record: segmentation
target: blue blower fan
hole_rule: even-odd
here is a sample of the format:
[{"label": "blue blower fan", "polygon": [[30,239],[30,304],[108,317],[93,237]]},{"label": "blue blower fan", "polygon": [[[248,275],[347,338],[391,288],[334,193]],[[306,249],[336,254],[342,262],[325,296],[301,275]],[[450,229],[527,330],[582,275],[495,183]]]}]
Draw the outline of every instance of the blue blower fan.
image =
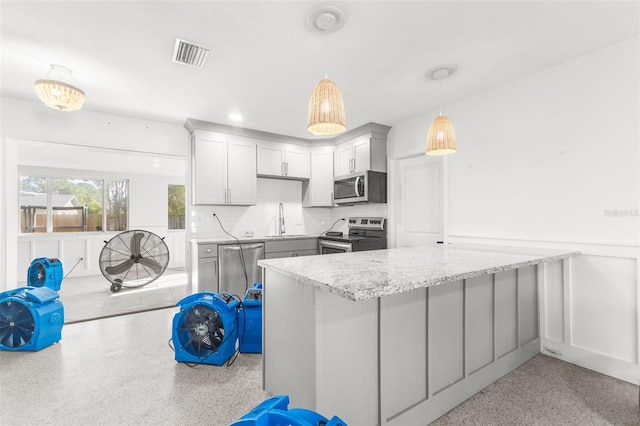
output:
[{"label": "blue blower fan", "polygon": [[231,424],[231,426],[316,426],[320,425],[327,426],[347,426],[347,424],[338,417],[334,416],[329,419],[313,411],[301,408],[288,409],[289,399],[288,395],[279,395],[266,400],[245,415],[238,421]]},{"label": "blue blower fan", "polygon": [[238,339],[237,314],[240,301],[228,293],[220,293],[200,292],[186,297],[177,303],[181,310],[174,316],[172,340],[175,347],[175,361],[189,363],[222,365],[237,351]]},{"label": "blue blower fan", "polygon": [[48,287],[22,287],[0,293],[0,350],[21,351],[37,351],[61,340],[61,332],[64,322],[64,310],[57,293]]},{"label": "blue blower fan", "polygon": [[47,287],[56,291],[60,290],[61,284],[63,277],[63,271],[62,264],[59,259],[41,257],[43,258],[37,258],[32,261],[27,274],[27,285],[34,287]]}]

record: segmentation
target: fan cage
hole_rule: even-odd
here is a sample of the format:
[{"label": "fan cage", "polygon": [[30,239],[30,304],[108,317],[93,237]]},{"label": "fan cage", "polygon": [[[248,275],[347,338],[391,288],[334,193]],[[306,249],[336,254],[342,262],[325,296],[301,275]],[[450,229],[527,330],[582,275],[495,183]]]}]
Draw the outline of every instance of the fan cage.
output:
[{"label": "fan cage", "polygon": [[168,265],[170,257],[168,248],[163,238],[151,232],[143,230],[130,230],[118,234],[106,243],[99,256],[99,266],[104,277],[113,284],[129,288],[134,288],[146,285],[158,279],[165,271]]},{"label": "fan cage", "polygon": [[172,340],[175,346],[175,360],[181,362],[202,363],[207,364],[222,365],[229,360],[238,349],[238,311],[241,301],[227,293],[215,293],[203,292],[187,296],[177,304],[182,309],[174,316]]},{"label": "fan cage", "polygon": [[220,347],[224,344],[226,335],[225,326],[219,311],[210,306],[203,304],[196,304],[188,310],[184,311],[182,323],[178,334],[180,342],[180,349],[185,350],[195,356],[202,358],[218,352]]},{"label": "fan cage", "polygon": [[9,349],[14,349],[26,346],[31,342],[34,336],[36,325],[36,320],[28,304],[24,303],[16,297],[0,300],[0,345]]}]

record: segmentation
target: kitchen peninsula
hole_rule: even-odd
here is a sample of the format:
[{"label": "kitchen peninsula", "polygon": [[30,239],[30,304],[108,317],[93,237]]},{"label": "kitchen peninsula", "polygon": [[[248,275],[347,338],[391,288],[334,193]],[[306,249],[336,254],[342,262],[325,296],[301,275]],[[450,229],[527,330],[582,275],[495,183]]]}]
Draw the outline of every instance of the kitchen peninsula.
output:
[{"label": "kitchen peninsula", "polygon": [[538,301],[539,287],[562,284],[565,274],[546,276],[543,265],[552,262],[568,263],[578,252],[529,248],[487,246],[448,245],[433,247],[415,247],[297,258],[262,260],[264,288],[264,387],[269,394],[289,394],[292,404],[330,415],[338,415],[350,425],[406,425],[427,424],[540,352]]}]

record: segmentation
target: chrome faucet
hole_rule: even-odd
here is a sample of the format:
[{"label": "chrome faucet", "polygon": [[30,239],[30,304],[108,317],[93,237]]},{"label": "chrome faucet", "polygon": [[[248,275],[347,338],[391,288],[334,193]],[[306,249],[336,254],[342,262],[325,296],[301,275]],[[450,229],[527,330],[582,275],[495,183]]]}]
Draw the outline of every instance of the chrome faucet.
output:
[{"label": "chrome faucet", "polygon": [[285,228],[284,215],[283,204],[279,202],[279,218],[278,223],[279,223],[278,227],[279,227],[278,231],[278,235],[281,236],[286,233],[285,232]]}]

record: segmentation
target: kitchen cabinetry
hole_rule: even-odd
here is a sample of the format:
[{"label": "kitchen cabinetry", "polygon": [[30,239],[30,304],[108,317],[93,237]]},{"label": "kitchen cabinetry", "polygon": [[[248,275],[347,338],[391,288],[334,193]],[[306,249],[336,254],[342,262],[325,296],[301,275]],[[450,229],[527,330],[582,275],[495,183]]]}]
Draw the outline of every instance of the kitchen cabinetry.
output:
[{"label": "kitchen cabinetry", "polygon": [[303,146],[273,142],[261,141],[257,145],[257,173],[259,176],[297,179],[310,179],[310,155],[309,148]]},{"label": "kitchen cabinetry", "polygon": [[[197,292],[213,292],[226,291],[240,295],[240,289],[229,286],[230,282],[240,282],[244,285],[244,276],[238,272],[241,267],[238,247],[237,243],[228,244],[228,241],[221,241],[214,242],[197,242]],[[319,254],[318,247],[318,239],[314,237],[294,237],[287,238],[270,242],[259,239],[242,241],[243,254],[249,276],[249,282],[261,282],[262,271],[256,264],[257,259],[267,259],[313,255]],[[226,264],[220,269],[220,258]],[[226,282],[221,284],[220,276]],[[237,261],[239,265],[233,265]]]},{"label": "kitchen cabinetry", "polygon": [[302,182],[303,200],[303,207],[330,207],[334,205],[333,198],[333,180],[334,158],[334,148],[329,146],[311,148],[310,152],[311,158],[311,169],[310,180]]},{"label": "kitchen cabinetry", "polygon": [[262,273],[261,268],[257,267],[257,260],[264,258],[264,245],[263,241],[242,243],[243,257],[245,264],[243,269],[241,264],[240,249],[237,243],[230,244],[208,243],[197,243],[198,258],[197,263],[197,292],[212,292],[216,293],[223,291],[243,297],[245,289],[245,281],[244,268],[246,269],[250,283],[262,281]]},{"label": "kitchen cabinetry", "polygon": [[222,204],[239,205],[255,205],[257,184],[256,169],[256,141],[245,137],[195,129],[192,136],[192,193],[194,205],[218,205]]},{"label": "kitchen cabinetry", "polygon": [[294,239],[271,241],[265,241],[265,259],[270,259],[288,257],[315,255],[319,254],[318,247],[318,239],[314,237],[315,238]]},{"label": "kitchen cabinetry", "polygon": [[[269,395],[288,394],[292,406],[314,407],[323,413],[328,407],[353,425],[405,425],[428,424],[491,383],[539,353],[541,348],[538,297],[540,289],[562,287],[569,274],[546,275],[545,268],[551,262],[562,261],[566,268],[577,252],[518,248],[465,249],[465,247],[450,248],[408,247],[377,252],[382,256],[318,256],[313,262],[277,261],[259,261],[264,270],[263,315],[268,319],[263,325],[263,379],[264,389]],[[410,273],[400,279],[392,271],[400,271],[409,264],[414,265]],[[444,261],[448,263],[447,271],[432,267]],[[479,263],[473,266],[466,262],[472,258]],[[478,266],[490,259],[487,269]]]},{"label": "kitchen cabinetry", "polygon": [[350,140],[337,144],[335,148],[335,155],[334,172],[335,176],[340,176],[366,170],[370,170],[386,172],[386,139],[376,137],[371,133],[367,133],[356,137]]},{"label": "kitchen cabinetry", "polygon": [[218,292],[218,263],[217,244],[210,244],[197,244],[198,260],[197,264],[198,269],[197,274],[197,292]]}]

